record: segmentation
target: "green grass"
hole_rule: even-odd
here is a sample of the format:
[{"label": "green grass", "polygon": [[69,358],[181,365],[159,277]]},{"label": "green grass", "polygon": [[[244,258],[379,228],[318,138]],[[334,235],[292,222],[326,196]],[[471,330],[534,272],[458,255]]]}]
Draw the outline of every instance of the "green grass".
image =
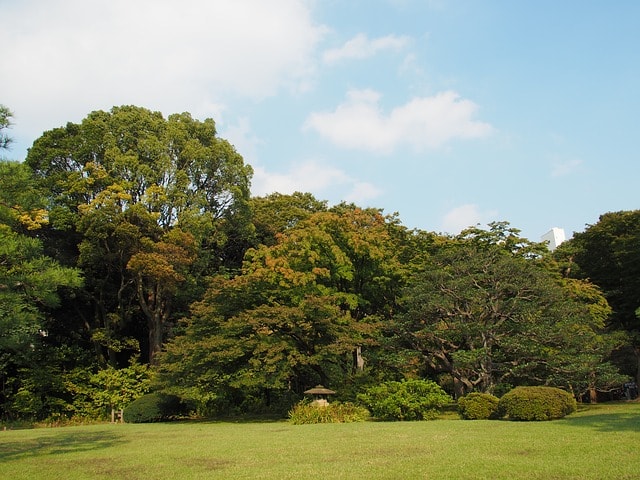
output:
[{"label": "green grass", "polygon": [[564,419],[550,422],[473,421],[445,420],[414,422],[293,425],[283,421],[239,423],[225,422],[193,422],[169,424],[99,425],[28,430],[0,431],[0,479],[103,479],[118,480],[191,479],[545,479],[635,479],[640,477],[640,403],[600,404],[586,409]]}]

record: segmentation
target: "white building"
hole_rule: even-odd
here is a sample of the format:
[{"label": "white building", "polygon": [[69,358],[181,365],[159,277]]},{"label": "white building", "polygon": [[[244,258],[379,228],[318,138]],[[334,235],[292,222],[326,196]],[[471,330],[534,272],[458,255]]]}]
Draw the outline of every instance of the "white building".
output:
[{"label": "white building", "polygon": [[554,251],[558,246],[566,240],[564,229],[556,227],[554,227],[540,238],[542,242],[548,242],[548,247],[550,251]]}]

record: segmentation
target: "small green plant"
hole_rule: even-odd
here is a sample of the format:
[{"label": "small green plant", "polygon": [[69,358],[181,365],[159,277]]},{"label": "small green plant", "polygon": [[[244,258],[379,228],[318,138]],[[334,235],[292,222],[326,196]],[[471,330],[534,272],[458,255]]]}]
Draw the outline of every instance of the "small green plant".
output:
[{"label": "small green plant", "polygon": [[471,420],[494,419],[498,417],[497,413],[499,401],[498,397],[487,393],[473,392],[465,396],[458,399],[458,412],[463,419]]},{"label": "small green plant", "polygon": [[124,421],[128,423],[147,423],[171,420],[184,412],[184,406],[179,396],[156,392],[142,396],[131,403],[125,408],[123,413]]},{"label": "small green plant", "polygon": [[325,423],[347,423],[360,422],[368,420],[370,416],[369,412],[366,408],[350,403],[331,403],[325,406],[320,406],[304,401],[295,405],[289,413],[289,419],[294,425]]},{"label": "small green plant", "polygon": [[357,395],[358,401],[366,406],[376,419],[392,421],[399,420],[428,420],[436,418],[440,409],[452,401],[451,397],[435,382],[428,380],[407,380],[399,382],[395,381],[387,382],[367,389],[365,393]]},{"label": "small green plant", "polygon": [[536,386],[530,387],[517,387],[504,395],[499,401],[498,412],[500,416],[506,416],[510,419],[514,420],[529,421],[542,421],[562,418],[576,411],[577,407],[576,399],[569,393],[556,387]]}]

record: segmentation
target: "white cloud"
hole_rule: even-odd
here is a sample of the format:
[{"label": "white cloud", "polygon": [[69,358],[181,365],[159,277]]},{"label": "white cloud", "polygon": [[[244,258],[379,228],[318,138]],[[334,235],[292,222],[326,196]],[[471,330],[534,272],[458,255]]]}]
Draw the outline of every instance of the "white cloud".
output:
[{"label": "white cloud", "polygon": [[274,192],[285,193],[292,193],[296,191],[312,192],[321,191],[333,185],[346,183],[349,177],[341,170],[321,165],[313,161],[306,161],[293,166],[289,172],[285,174],[277,173],[269,173],[261,167],[254,167],[255,171],[252,192],[255,195],[266,195]]},{"label": "white cloud", "polygon": [[486,224],[495,219],[497,215],[497,211],[488,211],[484,212],[480,210],[479,206],[475,204],[465,204],[452,209],[444,215],[440,231],[452,234],[457,234],[466,228],[472,226],[479,224]]},{"label": "white cloud", "polygon": [[294,165],[287,173],[271,173],[261,166],[254,166],[254,175],[252,183],[252,195],[263,196],[276,192],[286,194],[290,194],[296,191],[311,192],[318,198],[324,200],[333,200],[338,202],[343,200],[360,204],[378,196],[383,192],[371,184],[354,179],[342,170],[311,160]]},{"label": "white cloud", "polygon": [[559,159],[553,162],[552,168],[551,175],[554,178],[562,177],[573,173],[579,169],[582,165],[583,161],[579,159],[575,159],[563,160]]},{"label": "white cloud", "polygon": [[130,103],[169,113],[183,111],[200,112],[210,105],[218,106],[230,96],[261,98],[272,95],[282,88],[297,90],[306,86],[313,71],[311,58],[326,29],[313,21],[308,0],[220,0],[216,1],[194,0],[111,0],[107,2],[91,0],[25,0],[18,2],[4,2],[0,43],[5,46],[3,60],[6,72],[0,77],[1,101],[16,112],[16,136],[24,135],[21,129],[28,125],[30,135],[37,136],[44,130],[82,119],[92,110]]},{"label": "white cloud", "polygon": [[379,197],[383,192],[381,189],[370,183],[366,182],[355,182],[353,185],[352,190],[345,196],[344,200],[347,202],[351,202],[362,205],[364,203],[372,199]]},{"label": "white cloud", "polygon": [[420,152],[427,148],[437,148],[453,140],[479,138],[492,134],[493,127],[487,123],[472,120],[478,108],[473,102],[461,98],[456,92],[448,91],[442,92],[430,97],[417,97],[385,114],[379,104],[380,94],[372,90],[353,90],[348,92],[346,101],[336,107],[333,112],[313,112],[306,120],[304,128],[314,130],[337,146],[381,153],[388,153],[405,144]]},{"label": "white cloud", "polygon": [[364,59],[372,57],[381,52],[387,50],[392,50],[396,51],[405,47],[409,43],[409,38],[405,36],[390,35],[373,39],[369,39],[366,35],[361,33],[348,41],[342,46],[338,48],[328,50],[324,53],[323,58],[324,62],[330,64],[349,59]]},{"label": "white cloud", "polygon": [[221,128],[217,123],[219,136],[225,139],[235,147],[236,151],[240,153],[247,164],[253,165],[258,159],[258,150],[264,143],[261,139],[256,136],[252,129],[250,120],[246,117],[238,118],[236,123],[227,125]]}]

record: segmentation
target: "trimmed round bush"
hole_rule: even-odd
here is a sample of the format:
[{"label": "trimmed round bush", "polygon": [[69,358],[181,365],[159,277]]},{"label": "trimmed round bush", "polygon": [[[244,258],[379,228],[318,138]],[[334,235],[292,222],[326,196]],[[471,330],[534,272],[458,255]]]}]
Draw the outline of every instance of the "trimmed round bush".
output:
[{"label": "trimmed round bush", "polygon": [[367,421],[371,415],[366,408],[348,402],[344,403],[331,403],[325,406],[320,406],[316,404],[303,401],[295,405],[289,413],[289,418],[292,423],[297,425],[306,424],[329,423],[348,423]]},{"label": "trimmed round bush", "polygon": [[395,381],[387,382],[377,386],[371,387],[357,397],[359,402],[365,405],[375,418],[389,421],[402,420],[428,420],[436,418],[442,407],[451,403],[452,399],[437,383],[429,380],[408,380],[399,382]]},{"label": "trimmed round bush", "polygon": [[132,402],[124,409],[123,416],[124,421],[128,423],[150,423],[170,420],[183,413],[184,413],[184,406],[179,396],[156,392],[140,397]]},{"label": "trimmed round bush", "polygon": [[498,407],[499,401],[498,397],[488,393],[472,392],[465,396],[458,399],[458,412],[463,419],[472,420],[494,419],[498,417]]},{"label": "trimmed round bush", "polygon": [[510,419],[524,421],[542,421],[562,418],[576,411],[577,405],[575,398],[569,393],[559,388],[542,386],[532,386],[530,387],[517,387],[504,395],[499,401],[498,412],[500,416],[506,416]]}]

